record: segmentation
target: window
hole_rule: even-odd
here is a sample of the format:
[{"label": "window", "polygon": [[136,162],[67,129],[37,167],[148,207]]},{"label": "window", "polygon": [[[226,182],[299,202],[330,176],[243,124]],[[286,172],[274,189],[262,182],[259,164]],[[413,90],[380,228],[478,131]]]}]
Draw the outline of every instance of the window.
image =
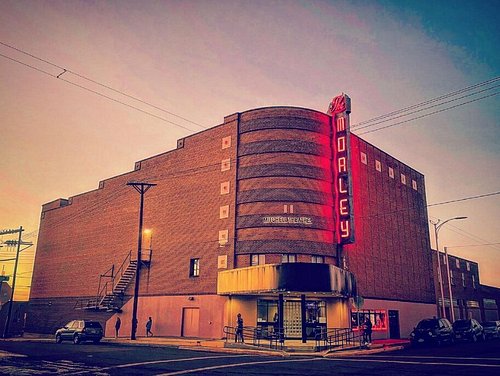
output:
[{"label": "window", "polygon": [[455,260],[456,266],[457,267],[455,268],[460,269],[460,260],[458,259]]},{"label": "window", "polygon": [[220,207],[220,219],[228,218],[229,216],[229,205],[225,205]]},{"label": "window", "polygon": [[372,323],[372,329],[375,331],[383,331],[387,330],[387,315],[385,310],[359,310],[359,312],[356,310],[351,310],[351,328],[354,330],[358,330],[358,323],[362,325],[368,317]]},{"label": "window", "polygon": [[226,159],[225,159],[221,161],[221,172],[225,171],[230,170],[230,158]]},{"label": "window", "polygon": [[220,194],[222,195],[229,194],[230,190],[230,182],[228,181],[224,182],[223,181],[220,185]]},{"label": "window", "polygon": [[257,300],[257,322],[259,325],[266,324],[274,324],[274,319],[278,312],[278,301]]},{"label": "window", "polygon": [[292,263],[296,262],[296,255],[294,254],[282,254],[282,263]]},{"label": "window", "polygon": [[381,172],[381,162],[377,160],[375,162],[375,167],[377,171]]},{"label": "window", "polygon": [[199,258],[195,258],[190,260],[190,272],[189,276],[192,277],[198,277],[199,275],[199,263],[200,259]]},{"label": "window", "polygon": [[231,136],[227,136],[227,137],[222,138],[222,149],[225,149],[231,147]]},{"label": "window", "polygon": [[443,264],[446,265],[447,263],[447,259],[446,255],[443,254],[442,256],[443,260]]},{"label": "window", "polygon": [[388,168],[388,173],[390,178],[394,179],[394,169],[391,167]]},{"label": "window", "polygon": [[450,279],[451,285],[455,285],[454,281],[454,277],[453,272],[454,271],[450,270]]},{"label": "window", "polygon": [[466,287],[465,273],[461,273],[462,281],[462,286],[465,287]]},{"label": "window", "polygon": [[293,214],[294,212],[294,205],[286,205],[285,203],[284,208],[284,213],[286,214],[288,213]]},{"label": "window", "polygon": [[228,244],[228,231],[227,229],[225,230],[220,230],[219,233],[219,244],[221,247],[227,244]]},{"label": "window", "polygon": [[412,187],[416,192],[417,190],[417,182],[414,180],[412,180]]},{"label": "window", "polygon": [[324,263],[324,256],[320,256],[312,255],[311,262],[314,263]]},{"label": "window", "polygon": [[472,277],[472,284],[474,289],[478,288],[477,287],[476,284],[476,280],[475,275],[470,276]]},{"label": "window", "polygon": [[265,255],[263,254],[252,254],[251,257],[251,266],[264,265],[265,263]]},{"label": "window", "polygon": [[403,174],[401,174],[401,183],[405,185],[406,185],[406,176]]},{"label": "window", "polygon": [[366,165],[367,165],[367,155],[365,153],[361,152],[360,154],[361,158],[361,162]]},{"label": "window", "polygon": [[470,264],[467,260],[466,265],[466,270],[469,271],[470,271]]}]

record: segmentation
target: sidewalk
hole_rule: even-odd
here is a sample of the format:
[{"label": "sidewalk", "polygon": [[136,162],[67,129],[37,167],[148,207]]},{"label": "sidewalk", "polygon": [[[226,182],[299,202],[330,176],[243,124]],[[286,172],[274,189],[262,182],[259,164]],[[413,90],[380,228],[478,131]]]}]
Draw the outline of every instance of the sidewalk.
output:
[{"label": "sidewalk", "polygon": [[[374,340],[370,346],[361,349],[357,348],[329,350],[318,352],[313,351],[314,341],[303,344],[299,341],[290,340],[285,343],[287,350],[278,350],[255,346],[248,344],[236,343],[222,339],[204,339],[172,337],[154,337],[139,337],[135,340],[132,340],[128,337],[113,338],[111,337],[103,338],[101,343],[108,344],[135,346],[162,347],[168,347],[200,351],[246,354],[284,356],[303,356],[326,357],[353,356],[366,355],[401,349],[409,344],[409,340],[396,340],[392,339],[380,340]],[[54,337],[50,335],[44,335],[29,333],[25,333],[23,337],[17,337],[4,339],[10,341],[49,342],[54,342]]]}]

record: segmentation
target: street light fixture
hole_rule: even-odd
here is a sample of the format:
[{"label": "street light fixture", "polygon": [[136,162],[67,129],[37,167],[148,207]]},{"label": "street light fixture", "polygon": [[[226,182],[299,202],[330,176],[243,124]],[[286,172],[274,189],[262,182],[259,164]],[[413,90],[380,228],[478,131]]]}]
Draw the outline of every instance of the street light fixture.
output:
[{"label": "street light fixture", "polygon": [[[441,271],[439,246],[438,239],[438,234],[443,225],[453,220],[462,220],[468,218],[464,216],[457,216],[459,217],[454,217],[441,222],[440,218],[436,222],[430,221],[430,222],[434,227],[436,247],[437,254],[438,268],[438,282],[440,286],[441,303],[441,317],[446,317],[445,311],[444,298],[443,280]],[[451,282],[449,278],[450,276],[448,259],[446,258],[448,277],[449,282],[450,300],[450,308],[451,316],[454,317],[453,307],[453,303],[451,299]]]}]

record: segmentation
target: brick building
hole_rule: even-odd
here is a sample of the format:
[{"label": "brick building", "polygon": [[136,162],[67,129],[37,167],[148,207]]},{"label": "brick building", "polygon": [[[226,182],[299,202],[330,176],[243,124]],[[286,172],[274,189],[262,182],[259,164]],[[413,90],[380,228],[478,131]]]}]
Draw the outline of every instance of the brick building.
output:
[{"label": "brick building", "polygon": [[[451,255],[446,258],[444,253],[440,252],[440,258],[441,273],[443,280],[443,285],[445,316],[451,320],[449,287],[451,282],[452,297],[454,314],[455,319],[462,319],[473,318],[479,321],[490,321],[499,320],[500,316],[500,288],[493,287],[480,284],[479,265],[472,261]],[[442,310],[442,301],[437,271],[438,270],[437,259],[437,252],[433,250],[433,261],[436,272],[434,276],[435,282],[438,315]],[[448,279],[448,268],[450,273]]]},{"label": "brick building", "polygon": [[[247,326],[269,328],[276,319],[288,338],[310,338],[317,327],[356,327],[358,317],[369,316],[374,324],[375,337],[407,336],[417,320],[435,314],[435,296],[423,175],[354,135],[338,139],[337,120],[343,115],[348,126],[348,112],[327,114],[297,107],[272,107],[250,110],[225,117],[222,124],[179,140],[176,149],[135,163],[134,171],[101,181],[98,189],[43,205],[27,323],[27,331],[48,332],[72,319],[86,317],[101,320],[110,334],[117,314],[122,318],[122,336],[130,335],[138,229],[139,194],[126,183],[132,181],[145,181],[157,184],[145,194],[144,228],[152,230],[144,236],[138,307],[138,335],[143,335],[147,317],[153,316],[155,335],[221,338],[224,325],[234,326],[237,313],[241,312]],[[341,171],[348,156],[349,177],[345,181]],[[364,303],[358,298],[359,316],[351,298],[362,295]],[[350,197],[339,200],[344,193]]]}]

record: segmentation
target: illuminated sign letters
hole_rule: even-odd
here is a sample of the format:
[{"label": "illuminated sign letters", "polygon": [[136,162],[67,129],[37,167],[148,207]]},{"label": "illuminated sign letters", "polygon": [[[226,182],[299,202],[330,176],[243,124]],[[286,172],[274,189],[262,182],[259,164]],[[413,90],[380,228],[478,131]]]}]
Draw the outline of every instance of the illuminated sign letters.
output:
[{"label": "illuminated sign letters", "polygon": [[263,217],[263,224],[295,224],[308,225],[312,225],[312,219],[309,217],[300,217],[280,216],[265,216],[267,217]]},{"label": "illuminated sign letters", "polygon": [[349,127],[350,99],[347,95],[343,94],[334,98],[330,104],[328,114],[332,116],[333,140],[332,138],[333,156],[332,167],[334,170],[335,217],[337,244],[348,244],[354,242],[354,227],[352,197],[352,186],[350,156]]}]

